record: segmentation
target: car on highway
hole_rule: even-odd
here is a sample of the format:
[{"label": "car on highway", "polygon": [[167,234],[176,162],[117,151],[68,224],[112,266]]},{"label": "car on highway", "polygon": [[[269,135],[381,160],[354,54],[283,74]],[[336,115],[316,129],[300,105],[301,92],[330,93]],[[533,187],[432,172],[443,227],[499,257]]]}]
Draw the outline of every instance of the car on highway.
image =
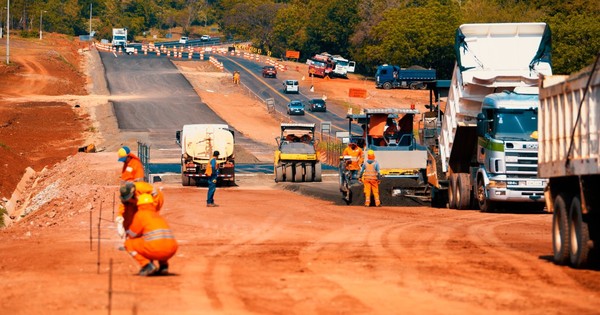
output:
[{"label": "car on highway", "polygon": [[209,41],[211,39],[210,35],[202,35],[200,39],[202,41]]},{"label": "car on highway", "polygon": [[188,37],[184,36],[183,36],[179,39],[179,43],[182,44],[186,44],[188,40]]},{"label": "car on highway", "polygon": [[308,110],[312,112],[321,111],[321,112],[325,112],[327,111],[326,107],[326,103],[325,100],[321,99],[310,99],[308,102]]},{"label": "car on highway", "polygon": [[286,80],[282,83],[284,87],[283,92],[287,94],[289,93],[293,93],[298,94],[299,92],[299,85],[298,80]]},{"label": "car on highway", "polygon": [[276,78],[277,74],[277,69],[273,66],[271,66],[267,65],[269,66],[264,66],[262,70],[262,76],[266,78],[267,77]]},{"label": "car on highway", "polygon": [[290,115],[304,115],[305,113],[305,106],[301,101],[297,100],[292,100],[287,106],[287,114]]}]

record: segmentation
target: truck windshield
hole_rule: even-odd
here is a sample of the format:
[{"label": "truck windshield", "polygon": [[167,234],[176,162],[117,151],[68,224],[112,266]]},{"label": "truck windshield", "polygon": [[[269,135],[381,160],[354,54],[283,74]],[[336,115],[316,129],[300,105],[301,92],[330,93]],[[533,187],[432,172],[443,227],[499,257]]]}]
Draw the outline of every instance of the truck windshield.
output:
[{"label": "truck windshield", "polygon": [[500,140],[536,140],[531,136],[537,129],[537,111],[531,110],[522,110],[516,111],[513,110],[509,111],[498,111],[495,115],[494,123],[495,127],[494,137]]},{"label": "truck windshield", "polygon": [[116,34],[113,38],[116,40],[125,40],[125,36],[117,35]]}]

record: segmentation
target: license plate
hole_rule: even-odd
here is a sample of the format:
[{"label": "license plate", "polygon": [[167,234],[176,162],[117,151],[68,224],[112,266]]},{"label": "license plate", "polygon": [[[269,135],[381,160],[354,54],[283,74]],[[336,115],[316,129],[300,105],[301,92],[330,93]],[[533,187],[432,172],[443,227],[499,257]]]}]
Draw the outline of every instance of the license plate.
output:
[{"label": "license plate", "polygon": [[527,180],[526,183],[527,186],[542,186],[543,184],[544,183],[540,180]]}]

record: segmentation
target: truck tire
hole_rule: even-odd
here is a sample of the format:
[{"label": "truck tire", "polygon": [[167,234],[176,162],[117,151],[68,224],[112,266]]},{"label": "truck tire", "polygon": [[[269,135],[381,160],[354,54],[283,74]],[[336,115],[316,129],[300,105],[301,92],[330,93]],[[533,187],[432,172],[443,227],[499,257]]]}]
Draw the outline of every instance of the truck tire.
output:
[{"label": "truck tire", "polygon": [[181,174],[182,186],[191,186],[191,181],[190,177],[184,175],[186,174],[183,173]]},{"label": "truck tire", "polygon": [[456,193],[457,179],[457,174],[451,174],[449,178],[448,199],[448,208],[451,209],[456,209],[457,205]]},{"label": "truck tire", "polygon": [[275,176],[275,181],[276,183],[280,182],[284,182],[285,181],[284,176],[284,174],[282,166],[277,166],[274,168]]},{"label": "truck tire", "polygon": [[569,245],[570,245],[568,228],[567,209],[566,205],[569,198],[560,193],[555,199],[553,205],[552,237],[553,251],[553,260],[555,264],[564,265],[568,263],[570,258],[569,255],[570,250]]},{"label": "truck tire", "polygon": [[320,162],[314,165],[314,182],[321,182],[322,180],[322,166]]},{"label": "truck tire", "polygon": [[581,202],[579,197],[574,197],[571,202],[569,213],[569,227],[570,249],[570,262],[573,267],[578,268],[586,266],[588,262],[588,259],[591,248],[590,236],[587,222],[585,222],[581,208]]},{"label": "truck tire", "polygon": [[304,182],[304,164],[302,163],[297,163],[295,167],[294,180],[294,182]]},{"label": "truck tire", "polygon": [[456,208],[460,210],[470,209],[469,208],[471,204],[471,186],[469,174],[465,173],[459,173],[457,177],[456,190]]},{"label": "truck tire", "polygon": [[477,183],[477,191],[476,191],[479,208],[482,212],[491,212],[495,210],[495,206],[493,202],[486,198],[484,182],[482,178],[478,178]]},{"label": "truck tire", "polygon": [[392,84],[389,82],[385,82],[383,85],[383,89],[388,90],[392,88]]},{"label": "truck tire", "polygon": [[314,181],[314,168],[313,164],[306,164],[305,167],[305,172],[304,181],[306,182],[310,182]]}]

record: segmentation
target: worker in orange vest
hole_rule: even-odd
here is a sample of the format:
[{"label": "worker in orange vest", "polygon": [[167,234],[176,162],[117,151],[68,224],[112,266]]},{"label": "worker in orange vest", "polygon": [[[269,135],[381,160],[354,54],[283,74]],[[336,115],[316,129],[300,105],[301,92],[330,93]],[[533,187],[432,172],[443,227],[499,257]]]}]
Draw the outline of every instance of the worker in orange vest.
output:
[{"label": "worker in orange vest", "polygon": [[[127,231],[127,238],[125,242],[125,249],[139,264],[141,268],[139,272],[139,276],[146,276],[157,273],[160,274],[167,274],[169,265],[168,261],[177,251],[178,245],[170,228],[165,219],[160,216],[155,207],[153,197],[149,194],[142,194],[138,197],[137,204],[137,211],[133,217],[132,223]],[[152,262],[156,259],[159,263],[158,267]]]},{"label": "worker in orange vest", "polygon": [[234,71],[233,78],[233,83],[235,84],[239,84],[240,82],[240,75],[239,71]]},{"label": "worker in orange vest", "polygon": [[149,194],[153,197],[153,201],[156,211],[160,211],[164,203],[164,196],[161,190],[159,190],[149,183],[145,182],[128,182],[120,187],[120,197],[121,201],[115,221],[117,227],[117,231],[120,237],[124,237],[126,231],[129,227],[133,218],[133,216],[137,211],[137,203],[138,197],[142,194]]},{"label": "worker in orange vest", "polygon": [[214,151],[212,157],[207,165],[207,168],[204,174],[208,176],[207,206],[208,207],[218,207],[218,205],[214,203],[214,196],[216,189],[217,180],[219,172],[216,160],[221,153],[218,151]]},{"label": "worker in orange vest", "polygon": [[359,173],[359,180],[363,182],[364,186],[365,200],[365,206],[370,206],[371,192],[373,193],[374,198],[375,202],[375,206],[379,207],[381,204],[379,194],[380,173],[380,169],[379,164],[375,159],[374,150],[368,150],[367,155],[367,161],[363,164]]},{"label": "worker in orange vest", "polygon": [[131,182],[142,181],[144,180],[144,169],[140,159],[133,153],[131,151],[127,146],[124,146],[118,150],[118,162],[124,162],[121,175],[121,180],[123,183],[129,181]]},{"label": "worker in orange vest", "polygon": [[342,154],[346,163],[345,164],[345,169],[349,171],[352,175],[349,179],[357,179],[357,174],[360,169],[363,162],[363,151],[356,143],[353,139],[344,150]]}]

